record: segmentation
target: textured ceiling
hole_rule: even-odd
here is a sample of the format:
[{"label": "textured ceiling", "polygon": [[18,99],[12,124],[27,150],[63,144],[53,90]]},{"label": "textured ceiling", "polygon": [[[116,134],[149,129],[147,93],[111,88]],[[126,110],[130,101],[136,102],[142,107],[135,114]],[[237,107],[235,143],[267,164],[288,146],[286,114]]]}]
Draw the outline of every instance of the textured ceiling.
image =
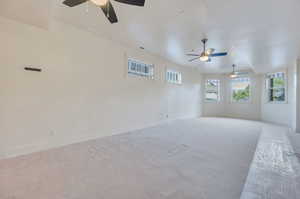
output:
[{"label": "textured ceiling", "polygon": [[[112,2],[119,18],[119,23],[112,25],[108,23],[101,10],[90,2],[74,8],[69,8],[62,5],[62,0],[0,0],[0,15],[18,20],[44,28],[48,26],[49,20],[54,19],[65,22],[129,46],[136,47],[143,46],[145,50],[165,58],[178,64],[197,67],[202,71],[207,73],[226,72],[231,70],[231,66],[234,62],[241,68],[251,68],[256,72],[266,72],[293,63],[299,54],[300,38],[300,28],[298,20],[300,16],[300,0],[253,0],[249,1],[237,0],[190,0],[186,1],[178,0],[147,0],[144,8],[129,6],[116,2]],[[202,48],[201,41],[203,37],[209,38],[208,47],[212,47],[219,51],[229,51],[229,56],[222,58],[215,58],[213,62],[204,64],[198,61],[192,63],[188,62],[189,58],[184,54],[193,51],[200,52]]]}]

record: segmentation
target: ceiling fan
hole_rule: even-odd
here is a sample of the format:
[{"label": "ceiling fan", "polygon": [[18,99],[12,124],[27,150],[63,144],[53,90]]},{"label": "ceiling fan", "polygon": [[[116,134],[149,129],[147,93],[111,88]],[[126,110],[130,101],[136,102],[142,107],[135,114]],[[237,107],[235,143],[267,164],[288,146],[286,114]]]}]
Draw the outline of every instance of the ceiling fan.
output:
[{"label": "ceiling fan", "polygon": [[[70,7],[74,7],[83,3],[90,1],[100,7],[110,22],[111,23],[117,23],[118,21],[115,11],[110,1],[111,0],[66,0],[62,3]],[[142,6],[140,7],[144,6],[145,2],[145,0],[113,0],[121,3],[130,4],[128,5]]]},{"label": "ceiling fan", "polygon": [[190,61],[191,62],[196,60],[199,59],[204,62],[211,62],[211,58],[214,57],[226,56],[228,53],[226,52],[214,53],[215,51],[216,50],[212,48],[206,49],[206,44],[208,40],[209,39],[205,39],[201,40],[203,44],[203,52],[199,54],[189,53],[185,55],[190,56],[196,56],[196,57],[188,61]]},{"label": "ceiling fan", "polygon": [[236,78],[240,76],[246,75],[250,74],[247,72],[239,72],[235,70],[236,66],[235,64],[232,65],[233,69],[233,70],[229,75],[230,78]]}]

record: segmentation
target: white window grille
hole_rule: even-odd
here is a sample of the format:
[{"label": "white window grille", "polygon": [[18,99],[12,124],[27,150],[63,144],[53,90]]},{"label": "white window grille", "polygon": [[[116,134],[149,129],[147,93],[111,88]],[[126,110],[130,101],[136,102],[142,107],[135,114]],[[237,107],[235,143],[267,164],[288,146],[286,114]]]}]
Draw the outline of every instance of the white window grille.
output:
[{"label": "white window grille", "polygon": [[168,83],[177,84],[182,84],[182,76],[181,72],[171,70],[167,70],[166,75],[166,79]]},{"label": "white window grille", "polygon": [[152,79],[154,78],[154,65],[152,64],[147,64],[140,61],[135,60],[131,59],[128,59],[128,74],[144,77],[146,77]]}]

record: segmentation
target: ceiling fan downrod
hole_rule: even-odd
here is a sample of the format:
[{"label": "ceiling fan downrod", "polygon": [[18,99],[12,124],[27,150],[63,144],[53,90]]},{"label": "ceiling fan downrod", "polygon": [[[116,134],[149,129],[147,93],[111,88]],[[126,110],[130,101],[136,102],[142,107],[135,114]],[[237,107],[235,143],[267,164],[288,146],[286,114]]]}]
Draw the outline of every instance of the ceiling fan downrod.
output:
[{"label": "ceiling fan downrod", "polygon": [[208,39],[205,38],[201,40],[204,45],[204,53],[206,50],[206,44],[208,40]]}]

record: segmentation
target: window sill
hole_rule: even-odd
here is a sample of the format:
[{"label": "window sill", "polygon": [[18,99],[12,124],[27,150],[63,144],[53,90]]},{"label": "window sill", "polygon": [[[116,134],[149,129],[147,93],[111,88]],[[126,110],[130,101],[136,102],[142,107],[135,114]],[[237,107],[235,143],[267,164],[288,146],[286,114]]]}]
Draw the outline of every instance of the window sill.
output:
[{"label": "window sill", "polygon": [[221,101],[204,101],[204,103],[209,104],[221,104],[223,102]]},{"label": "window sill", "polygon": [[251,101],[244,102],[240,102],[230,101],[230,104],[245,104],[245,105],[249,104],[253,104],[254,103],[250,100]]},{"label": "window sill", "polygon": [[288,102],[286,101],[282,102],[265,102],[265,104],[288,104]]}]

